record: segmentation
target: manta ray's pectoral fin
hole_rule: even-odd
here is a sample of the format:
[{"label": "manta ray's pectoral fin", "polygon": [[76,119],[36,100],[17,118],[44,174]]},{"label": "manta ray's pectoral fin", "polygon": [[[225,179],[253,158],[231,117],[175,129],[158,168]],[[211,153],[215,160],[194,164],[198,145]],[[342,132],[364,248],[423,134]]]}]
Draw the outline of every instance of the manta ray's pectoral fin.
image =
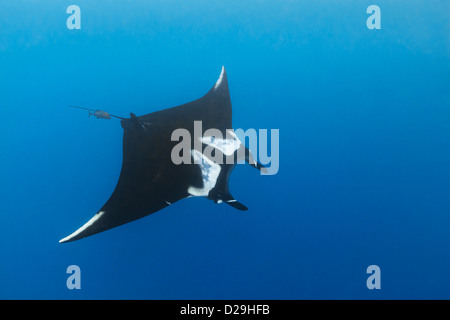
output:
[{"label": "manta ray's pectoral fin", "polygon": [[104,211],[99,211],[99,212],[95,214],[92,218],[81,227],[74,232],[68,236],[60,240],[59,243],[71,242],[72,241],[77,240],[96,233],[107,229],[105,228],[101,228],[105,213]]}]

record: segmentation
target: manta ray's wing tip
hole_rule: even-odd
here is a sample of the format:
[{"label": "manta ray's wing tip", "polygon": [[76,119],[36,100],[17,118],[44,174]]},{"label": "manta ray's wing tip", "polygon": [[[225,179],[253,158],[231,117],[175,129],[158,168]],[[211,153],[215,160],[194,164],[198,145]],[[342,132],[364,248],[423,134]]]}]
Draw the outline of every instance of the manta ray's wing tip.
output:
[{"label": "manta ray's wing tip", "polygon": [[59,240],[59,243],[64,243],[69,242],[74,240],[72,240],[73,236],[72,235],[74,234],[72,234]]},{"label": "manta ray's wing tip", "polygon": [[99,232],[100,231],[93,230],[91,229],[96,229],[91,227],[98,225],[97,224],[98,220],[103,216],[105,212],[104,211],[100,211],[96,214],[87,222],[84,225],[68,236],[60,240],[59,243],[62,243],[74,241]]},{"label": "manta ray's wing tip", "polygon": [[225,68],[226,67],[222,66],[221,72],[219,77],[214,87],[215,91],[216,90],[220,87],[223,82],[223,79],[226,78],[226,73]]},{"label": "manta ray's wing tip", "polygon": [[59,239],[59,243],[63,243],[67,242],[68,238],[67,240],[68,237],[66,237],[64,238],[60,240]]}]

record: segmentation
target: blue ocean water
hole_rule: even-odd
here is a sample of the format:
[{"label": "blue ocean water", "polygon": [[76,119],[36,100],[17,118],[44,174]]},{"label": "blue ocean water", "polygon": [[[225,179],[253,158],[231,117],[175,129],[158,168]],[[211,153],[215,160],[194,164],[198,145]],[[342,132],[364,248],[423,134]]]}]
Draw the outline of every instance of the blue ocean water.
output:
[{"label": "blue ocean water", "polygon": [[[450,186],[449,1],[393,1],[382,0],[308,1],[167,1],[102,1],[70,0],[45,2],[16,0],[0,2],[0,105],[1,111],[0,152],[0,299],[450,299]],[[67,245],[57,243],[92,217],[111,195],[121,170],[123,131],[118,120],[98,120],[87,117],[87,112],[66,107],[71,104],[102,109],[119,116],[140,115],[198,99],[214,85],[222,66],[226,67],[233,108],[234,128],[280,129],[279,173],[265,177],[249,166],[237,165],[231,177],[231,193],[250,209],[244,213],[205,199],[187,199],[137,221]],[[375,4],[381,8],[381,29],[368,30],[366,7]],[[66,8],[76,4],[81,10],[81,30],[68,30]],[[81,289],[68,290],[66,268],[75,264],[81,269]],[[366,268],[375,264],[381,269],[381,289],[368,290]]]}]

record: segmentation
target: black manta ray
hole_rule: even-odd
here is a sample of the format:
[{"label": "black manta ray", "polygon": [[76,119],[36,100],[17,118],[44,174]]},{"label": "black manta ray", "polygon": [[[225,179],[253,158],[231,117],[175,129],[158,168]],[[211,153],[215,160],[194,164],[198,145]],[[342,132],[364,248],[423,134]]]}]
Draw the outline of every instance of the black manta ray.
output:
[{"label": "black manta ray", "polygon": [[[222,66],[222,71],[216,83],[206,95],[199,99],[185,104],[138,117],[131,113],[131,118],[122,118],[121,123],[124,130],[123,143],[123,163],[117,186],[104,206],[86,223],[72,234],[60,240],[61,243],[77,240],[99,233],[154,213],[182,199],[194,196],[206,197],[218,203],[224,202],[240,210],[248,210],[245,206],[234,199],[229,190],[229,177],[236,163],[243,158],[251,165],[260,170],[265,170],[264,166],[253,160],[249,151],[239,140],[232,130],[232,108],[225,69]],[[190,158],[193,162],[176,164],[172,158],[173,151],[178,142],[173,140],[172,133],[179,128],[191,134],[193,140],[200,139],[201,151],[192,147]],[[194,123],[200,121],[204,130],[215,129],[228,139],[217,139],[213,136],[201,137],[195,136]],[[224,162],[218,163],[203,153],[206,147],[213,149],[212,154],[223,156],[234,156],[234,163]],[[238,154],[244,155],[239,158]]]}]

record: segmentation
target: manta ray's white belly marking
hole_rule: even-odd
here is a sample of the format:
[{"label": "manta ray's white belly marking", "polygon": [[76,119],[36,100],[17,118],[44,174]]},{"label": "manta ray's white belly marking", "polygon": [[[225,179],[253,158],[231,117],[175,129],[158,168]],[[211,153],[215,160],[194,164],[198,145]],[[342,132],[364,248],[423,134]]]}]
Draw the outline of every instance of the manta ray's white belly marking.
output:
[{"label": "manta ray's white belly marking", "polygon": [[188,193],[193,196],[204,196],[204,197],[208,196],[210,190],[211,190],[215,187],[218,177],[220,173],[221,169],[220,165],[215,163],[209,159],[200,152],[194,149],[191,152],[194,159],[194,163],[198,163],[200,167],[203,181],[203,188],[198,188],[191,185],[188,189]]},{"label": "manta ray's white belly marking", "polygon": [[[210,159],[199,151],[192,148],[191,152],[194,162],[200,166],[203,183],[203,188],[198,188],[191,185],[188,189],[188,193],[193,196],[202,196],[207,197],[210,191],[215,187],[222,167],[217,163]],[[236,152],[240,148],[242,144],[232,130],[228,130],[227,134],[231,134],[231,138],[227,139],[223,139],[212,136],[200,137],[201,142],[206,145],[219,150],[226,156],[230,156]]]}]

